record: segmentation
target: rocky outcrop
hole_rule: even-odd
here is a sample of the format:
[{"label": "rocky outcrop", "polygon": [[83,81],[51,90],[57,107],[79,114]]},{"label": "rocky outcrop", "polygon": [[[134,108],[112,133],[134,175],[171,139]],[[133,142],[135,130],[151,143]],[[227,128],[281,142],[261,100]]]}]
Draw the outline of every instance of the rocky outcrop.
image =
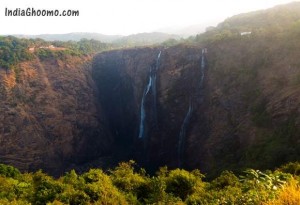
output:
[{"label": "rocky outcrop", "polygon": [[0,109],[1,109],[0,132],[0,155],[1,163],[6,163],[11,164],[23,170],[35,170],[41,168],[52,174],[61,174],[65,169],[73,164],[77,165],[96,158],[108,153],[112,141],[109,133],[106,127],[102,112],[97,102],[97,90],[91,77],[90,70],[90,57],[81,58],[77,57],[70,57],[63,60],[53,58],[41,61],[37,58],[27,62],[21,63],[17,71],[8,73],[2,69],[0,74],[1,82]]}]

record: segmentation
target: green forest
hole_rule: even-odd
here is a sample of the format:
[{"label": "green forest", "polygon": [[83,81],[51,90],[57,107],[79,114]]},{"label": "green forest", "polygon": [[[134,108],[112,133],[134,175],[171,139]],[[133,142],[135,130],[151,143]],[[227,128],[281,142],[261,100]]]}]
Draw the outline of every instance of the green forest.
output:
[{"label": "green forest", "polygon": [[[17,69],[18,63],[28,60],[32,59],[34,56],[38,56],[40,59],[44,59],[53,57],[58,58],[63,58],[68,55],[76,56],[93,54],[99,52],[106,50],[113,49],[112,45],[103,43],[99,41],[83,39],[77,42],[73,41],[64,42],[60,41],[47,42],[41,39],[21,39],[11,36],[4,37],[0,35],[0,68],[11,70]],[[43,48],[52,45],[58,48],[63,48],[66,50],[51,51],[53,50]],[[34,52],[30,52],[28,48],[35,48]]]},{"label": "green forest", "polygon": [[299,188],[300,162],[288,163],[273,171],[262,171],[250,169],[245,170],[238,175],[230,171],[223,171],[216,179],[209,180],[198,170],[188,171],[181,169],[170,170],[166,167],[161,167],[154,176],[149,176],[143,168],[138,168],[137,164],[133,161],[119,163],[117,167],[107,171],[99,169],[91,169],[87,172],[79,174],[73,170],[56,179],[40,171],[32,173],[22,173],[14,167],[2,164],[0,166],[0,204],[101,204],[187,204],[191,205],[198,204],[256,204],[275,205],[283,204],[296,205],[300,204],[300,186]]}]

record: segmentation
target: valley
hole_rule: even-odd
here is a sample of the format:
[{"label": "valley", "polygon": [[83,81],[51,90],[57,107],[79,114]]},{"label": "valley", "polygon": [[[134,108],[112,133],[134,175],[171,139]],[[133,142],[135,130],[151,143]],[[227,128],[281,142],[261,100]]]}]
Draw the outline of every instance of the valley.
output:
[{"label": "valley", "polygon": [[[152,174],[160,167],[167,166],[171,168],[198,169],[212,177],[217,175],[226,169],[237,172],[249,167],[257,169],[272,169],[288,162],[299,160],[300,133],[299,120],[300,89],[299,84],[300,69],[299,12],[299,2],[266,10],[238,15],[228,19],[204,33],[185,40],[176,40],[171,44],[165,43],[135,47],[129,44],[123,48],[116,44],[84,39],[77,42],[46,41],[39,39],[18,39],[14,37],[1,37],[1,49],[0,74],[0,107],[1,111],[0,132],[0,158],[2,163],[12,165],[23,171],[34,171],[41,169],[54,176],[59,176],[72,168],[82,173],[92,167],[99,167],[106,169],[116,166],[119,162],[133,159]],[[63,49],[43,49],[51,46]],[[277,25],[270,24],[276,18]],[[29,52],[32,47],[40,48]]]}]

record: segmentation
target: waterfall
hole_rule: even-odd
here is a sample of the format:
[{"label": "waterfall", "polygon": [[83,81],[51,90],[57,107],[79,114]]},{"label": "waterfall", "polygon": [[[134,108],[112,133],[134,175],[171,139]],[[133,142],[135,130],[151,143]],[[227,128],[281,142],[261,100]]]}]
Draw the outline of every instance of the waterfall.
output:
[{"label": "waterfall", "polygon": [[152,79],[150,75],[149,80],[149,81],[145,89],[144,90],[144,91],[141,103],[140,120],[139,137],[139,138],[143,138],[144,136],[144,127],[146,115],[145,109],[144,105],[145,107],[145,99],[149,91],[152,84]]},{"label": "waterfall", "polygon": [[159,62],[161,54],[161,50],[157,56],[155,68],[151,68],[150,71],[149,77],[149,81],[144,90],[143,96],[141,102],[140,119],[139,134],[138,138],[144,138],[144,133],[146,116],[145,103],[146,96],[147,96],[151,87],[151,90],[153,98],[153,103],[152,101],[153,107],[153,109],[155,121],[156,124],[157,119],[156,106],[157,102],[156,104],[156,77],[157,71],[159,68]]},{"label": "waterfall", "polygon": [[154,120],[156,126],[157,124],[157,99],[156,82],[156,77],[157,79],[156,75],[159,68],[160,59],[161,53],[161,52],[160,50],[156,60],[155,70],[154,70],[152,78],[153,79],[152,88],[153,102],[153,106]]},{"label": "waterfall", "polygon": [[182,162],[184,146],[186,134],[186,130],[190,120],[193,109],[191,99],[190,101],[188,111],[181,126],[181,128],[178,141],[178,148],[177,152],[178,156],[178,166],[180,167],[182,166]]},{"label": "waterfall", "polygon": [[201,65],[201,75],[200,84],[200,88],[204,87],[203,86],[204,78],[205,75],[204,74],[205,64],[204,53],[206,53],[206,49],[202,49]]},{"label": "waterfall", "polygon": [[[184,150],[187,127],[188,127],[191,116],[193,111],[192,103],[192,98],[191,98],[189,103],[189,107],[184,119],[184,120],[181,126],[180,133],[178,139],[177,156],[178,154],[178,166],[181,167],[182,165]],[[205,66],[206,68],[205,59],[205,53],[207,53],[207,49],[205,47],[203,50],[202,48],[201,62],[200,66],[201,70],[200,83],[200,92],[201,92],[203,87],[205,74]],[[202,102],[203,96],[201,96],[200,99],[201,99],[200,103]]]},{"label": "waterfall", "polygon": [[156,70],[158,70],[159,66],[159,62],[161,54],[161,51],[160,51],[157,57],[156,64]]}]

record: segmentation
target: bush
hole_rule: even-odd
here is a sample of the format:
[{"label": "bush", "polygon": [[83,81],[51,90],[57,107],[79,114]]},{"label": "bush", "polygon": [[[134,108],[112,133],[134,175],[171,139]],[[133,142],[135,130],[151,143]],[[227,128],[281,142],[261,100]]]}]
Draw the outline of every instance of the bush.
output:
[{"label": "bush", "polygon": [[16,178],[20,176],[21,175],[20,171],[12,166],[8,165],[0,164],[0,175],[6,177]]},{"label": "bush", "polygon": [[102,170],[98,169],[91,169],[90,171],[86,173],[82,176],[85,181],[85,184],[83,188],[84,192],[89,196],[91,202],[95,203],[96,204],[127,204],[127,203],[124,196],[119,191],[116,187],[114,187],[111,179],[108,175],[104,174]]},{"label": "bush", "polygon": [[187,197],[197,191],[198,192],[203,190],[204,184],[202,181],[203,175],[196,171],[192,172],[190,172],[180,169],[176,169],[169,172],[165,179],[166,185],[166,192],[169,193],[173,194],[174,196],[179,197],[184,201]]},{"label": "bush", "polygon": [[47,204],[48,202],[52,202],[56,199],[58,198],[59,194],[61,194],[63,190],[62,184],[52,178],[53,177],[48,176],[40,171],[38,171],[33,175],[33,179],[34,193],[32,201],[35,204]]},{"label": "bush", "polygon": [[288,163],[282,166],[278,169],[279,171],[292,174],[298,176],[300,175],[300,163],[298,162],[292,162]]},{"label": "bush", "polygon": [[134,169],[135,162],[134,161],[130,161],[127,163],[123,163],[125,162],[120,163],[115,169],[110,172],[112,180],[115,186],[119,188],[121,190],[128,193],[132,193],[133,195],[137,195],[139,191],[140,188],[144,186],[147,182],[146,178],[135,172]]},{"label": "bush", "polygon": [[230,186],[233,187],[241,187],[239,179],[230,171],[226,171],[228,170],[221,172],[221,175],[211,182],[211,188],[214,189],[223,189]]}]

